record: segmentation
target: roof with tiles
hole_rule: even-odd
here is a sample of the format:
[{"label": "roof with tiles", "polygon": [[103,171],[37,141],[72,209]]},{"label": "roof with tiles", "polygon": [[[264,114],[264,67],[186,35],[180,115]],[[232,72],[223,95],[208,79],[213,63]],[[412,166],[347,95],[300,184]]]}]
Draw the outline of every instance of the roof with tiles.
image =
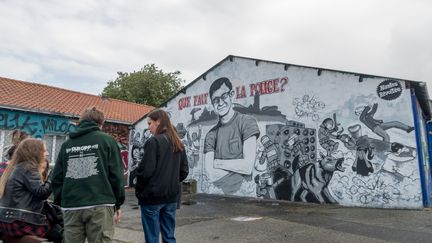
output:
[{"label": "roof with tiles", "polygon": [[74,117],[78,117],[82,110],[89,107],[94,106],[103,111],[107,121],[121,123],[132,124],[139,119],[152,110],[155,107],[123,101],[116,99],[109,98],[58,88],[46,85],[0,77],[0,107],[26,110],[35,112],[53,114]]}]

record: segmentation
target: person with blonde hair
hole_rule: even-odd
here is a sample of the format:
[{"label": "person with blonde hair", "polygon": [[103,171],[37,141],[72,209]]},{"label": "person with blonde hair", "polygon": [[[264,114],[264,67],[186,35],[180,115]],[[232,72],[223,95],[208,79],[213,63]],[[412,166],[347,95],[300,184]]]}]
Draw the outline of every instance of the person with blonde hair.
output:
[{"label": "person with blonde hair", "polygon": [[18,145],[3,175],[0,180],[0,234],[11,237],[22,237],[26,235],[30,235],[47,238],[52,241],[61,242],[62,236],[55,236],[53,239],[50,231],[52,227],[49,223],[47,218],[43,212],[44,201],[48,198],[51,193],[51,183],[43,174],[46,169],[46,160],[48,153],[45,143],[40,140],[32,138],[27,138]]},{"label": "person with blonde hair", "polygon": [[138,166],[136,176],[137,176],[136,193],[140,206],[145,239],[146,243],[154,243],[159,242],[159,233],[161,232],[163,242],[169,242],[171,243],[176,241],[174,233],[175,229],[175,217],[177,206],[177,201],[180,195],[180,183],[187,177],[189,170],[184,146],[183,146],[179,137],[166,112],[162,110],[158,109],[149,113],[147,120],[149,132],[154,135],[148,139],[144,146],[144,154],[142,160]]}]

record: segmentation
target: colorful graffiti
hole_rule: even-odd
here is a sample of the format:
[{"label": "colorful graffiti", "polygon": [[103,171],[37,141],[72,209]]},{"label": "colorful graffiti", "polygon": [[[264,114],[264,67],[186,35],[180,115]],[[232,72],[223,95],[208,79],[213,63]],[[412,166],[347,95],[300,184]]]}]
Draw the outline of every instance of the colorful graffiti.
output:
[{"label": "colorful graffiti", "polygon": [[116,141],[124,146],[127,146],[129,142],[129,126],[127,125],[120,124],[116,124],[105,122],[102,128],[102,131],[109,134],[114,137],[114,138]]},{"label": "colorful graffiti", "polygon": [[[76,124],[77,120],[73,120],[63,117],[57,117],[40,114],[5,110],[0,111],[0,130],[13,130],[17,129],[25,131],[32,136],[38,138],[43,138],[44,133],[57,134],[67,134],[72,131],[76,131]],[[111,135],[120,143],[126,146],[128,144],[129,136],[129,126],[121,124],[105,123],[103,127],[103,131]]]},{"label": "colorful graffiti", "polygon": [[[396,80],[384,80],[380,78],[369,78],[368,82],[360,82],[346,76],[330,75],[320,75],[312,68],[280,69],[280,77],[269,77],[263,72],[253,72],[258,67],[246,59],[239,59],[234,64],[227,61],[208,73],[205,80],[199,80],[191,88],[168,103],[165,109],[169,113],[186,148],[191,171],[189,178],[197,180],[199,191],[205,193],[233,195],[295,201],[378,207],[405,207],[418,208],[422,206],[419,172],[412,113],[399,111],[411,109],[410,90]],[[146,132],[146,122],[142,121],[134,127],[133,138],[136,144],[129,147],[130,154],[137,154],[135,160],[140,161],[142,134]],[[272,70],[279,64],[267,64],[273,76],[279,72]],[[240,65],[244,69],[233,73],[231,65]]]},{"label": "colorful graffiti", "polygon": [[76,125],[67,118],[50,116],[39,114],[28,113],[24,112],[12,111],[0,110],[0,129],[5,130],[12,130],[17,129],[25,131],[32,136],[38,138],[42,138],[45,133],[49,133],[66,134],[76,129]]}]

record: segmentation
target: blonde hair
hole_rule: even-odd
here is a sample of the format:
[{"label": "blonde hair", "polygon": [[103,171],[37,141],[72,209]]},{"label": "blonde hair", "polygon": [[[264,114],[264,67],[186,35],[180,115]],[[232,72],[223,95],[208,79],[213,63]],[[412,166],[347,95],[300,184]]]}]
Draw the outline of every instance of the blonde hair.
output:
[{"label": "blonde hair", "polygon": [[[32,138],[25,139],[19,144],[7,166],[0,180],[0,198],[4,196],[6,185],[12,173],[18,164],[24,163],[25,167],[31,170],[38,170],[41,163],[45,163],[44,152],[44,142],[40,140]],[[41,177],[42,180],[42,174]]]}]

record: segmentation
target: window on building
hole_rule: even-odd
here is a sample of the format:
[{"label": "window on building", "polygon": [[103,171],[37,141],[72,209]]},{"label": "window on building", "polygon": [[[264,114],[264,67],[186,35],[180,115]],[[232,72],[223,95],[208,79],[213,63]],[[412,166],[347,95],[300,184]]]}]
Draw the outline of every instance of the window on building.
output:
[{"label": "window on building", "polygon": [[[43,139],[46,143],[49,154],[50,165],[53,166],[54,164],[62,144],[64,143],[67,137],[66,135],[46,134],[45,135]],[[0,162],[4,162],[7,161],[6,156],[6,154],[8,150],[12,145],[11,134],[14,130],[1,130],[0,128],[0,157],[1,161]]]}]

